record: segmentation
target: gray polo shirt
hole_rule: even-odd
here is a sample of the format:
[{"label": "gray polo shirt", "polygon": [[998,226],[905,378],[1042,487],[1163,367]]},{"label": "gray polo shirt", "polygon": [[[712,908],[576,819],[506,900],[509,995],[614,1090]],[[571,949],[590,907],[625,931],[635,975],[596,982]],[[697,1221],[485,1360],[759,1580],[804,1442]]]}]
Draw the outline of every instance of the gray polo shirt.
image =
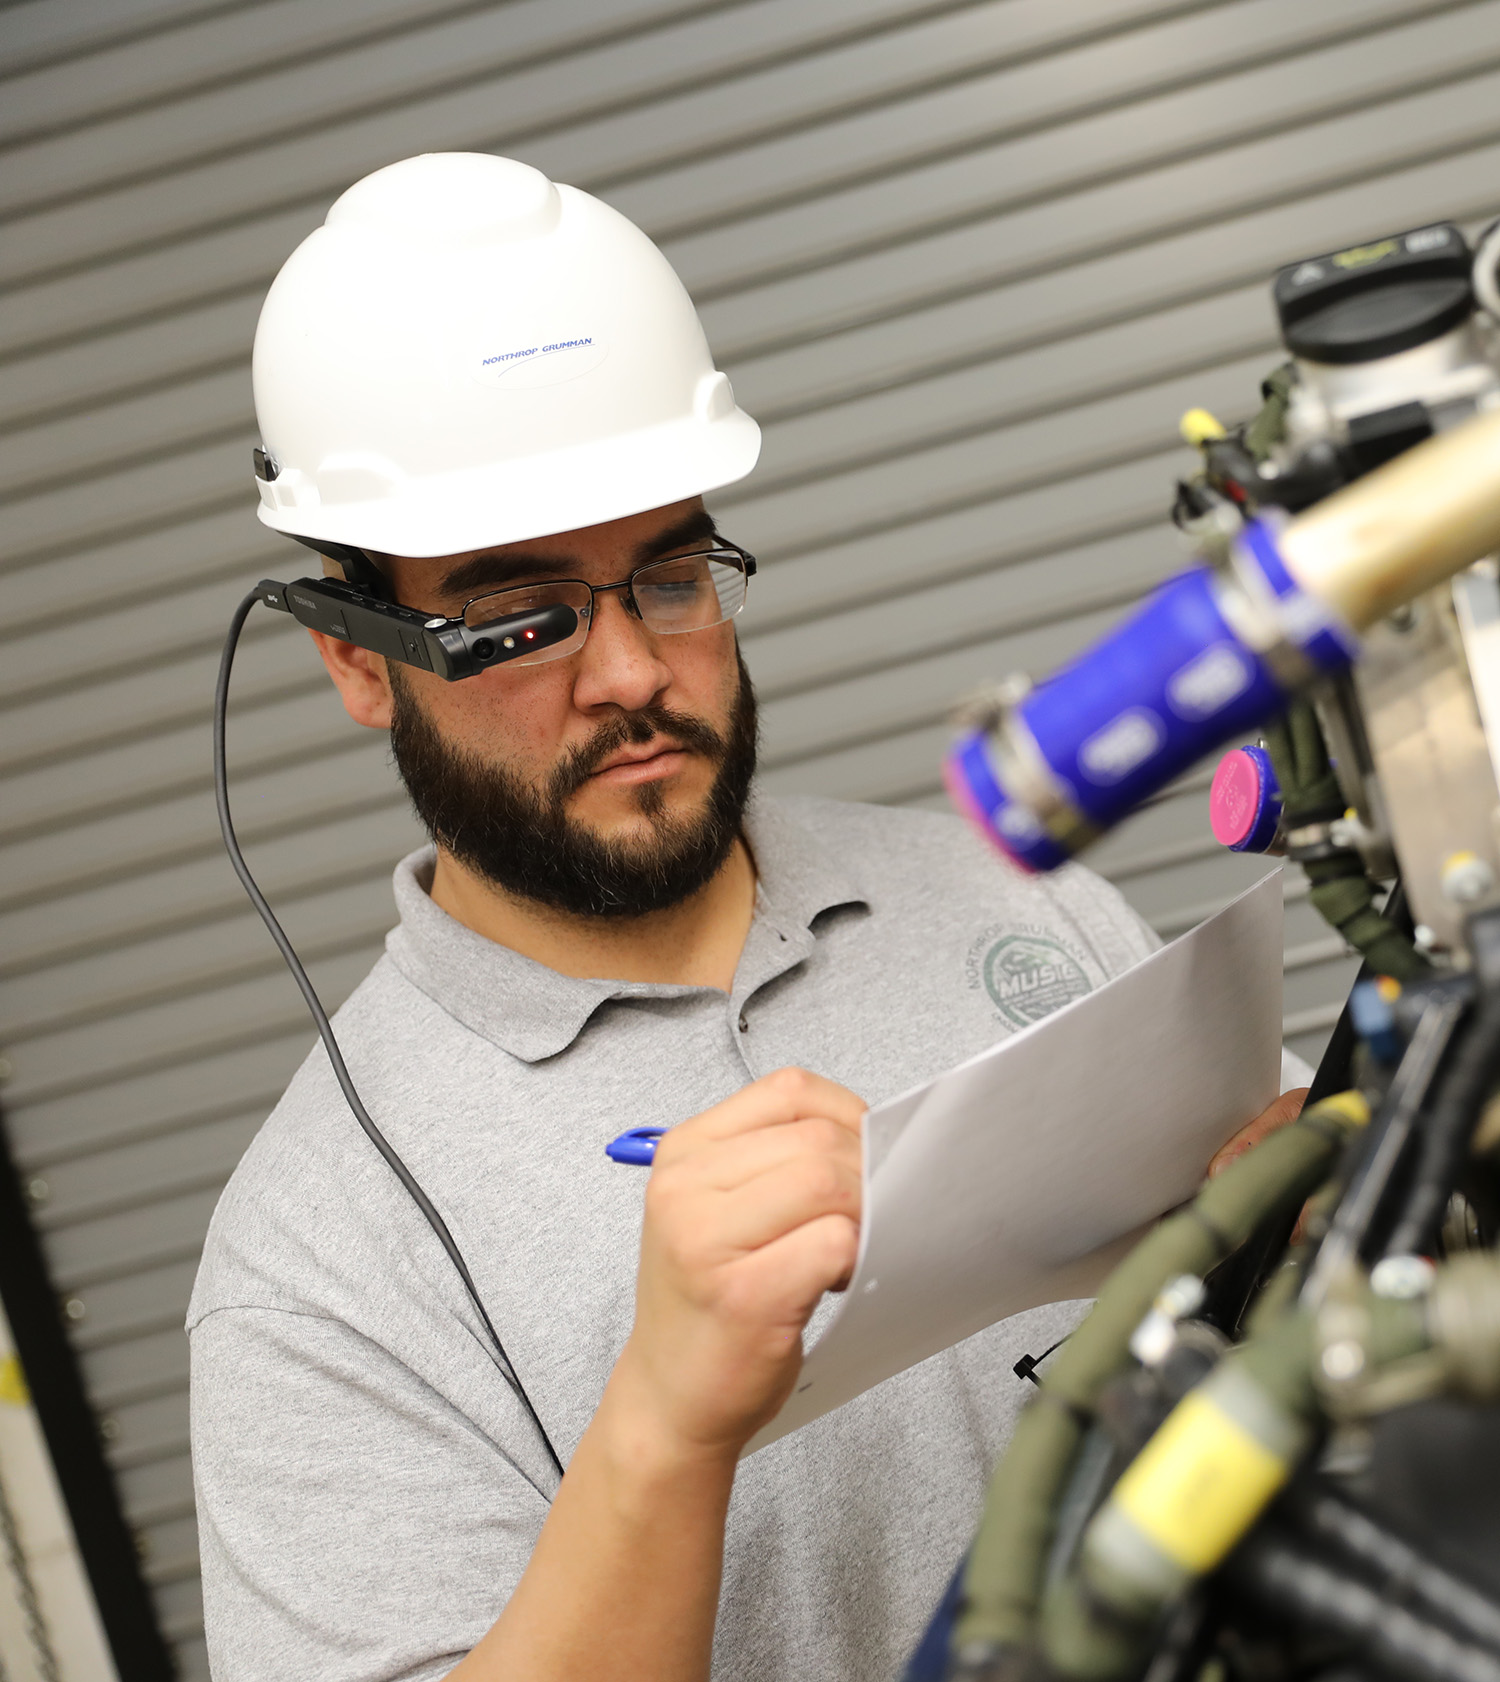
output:
[{"label": "gray polo shirt", "polygon": [[[565,1464],[587,1425],[630,1328],[645,1171],[607,1160],[603,1146],[626,1127],[683,1120],[782,1065],[804,1065],[877,1102],[956,1063],[1129,967],[1157,943],[1114,891],[1078,866],[1032,881],[1001,864],[955,819],[926,812],[759,798],[746,825],[760,880],[753,922],[729,997],[711,988],[569,979],[467,930],[429,900],[430,852],[405,859],[394,878],[400,921],[382,958],[336,1017],[347,1061],[365,1102],[450,1224],[496,1327]],[[556,1480],[536,1435],[498,1371],[480,1322],[435,1238],[349,1114],[320,1048],[313,1050],[236,1171],[214,1215],[190,1311],[194,1449],[209,1652],[216,1680],[436,1678],[452,1667],[496,1619],[529,1560]],[[1020,1315],[894,1379],[745,1462],[731,1504],[714,1670],[718,1682],[870,1682],[896,1674],[971,1534],[988,1474],[1028,1389],[1010,1370],[1075,1324],[1078,1304]]]}]

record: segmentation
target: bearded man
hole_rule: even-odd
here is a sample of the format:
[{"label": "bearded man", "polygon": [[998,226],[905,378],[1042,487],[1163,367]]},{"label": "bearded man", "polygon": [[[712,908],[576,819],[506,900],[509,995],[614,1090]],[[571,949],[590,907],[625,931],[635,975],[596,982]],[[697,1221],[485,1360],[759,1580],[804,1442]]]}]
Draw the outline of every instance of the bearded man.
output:
[{"label": "bearded man", "polygon": [[[596,201],[504,159],[432,156],[393,166],[351,188],[276,281],[256,341],[264,520],[328,555],[327,570],[444,625],[502,629],[540,604],[571,608],[575,633],[456,683],[325,634],[317,646],[353,720],[390,734],[397,765],[432,842],[396,869],[398,928],[335,1022],[359,1094],[445,1221],[472,1277],[472,1294],[412,1199],[355,1126],[321,1048],[311,1053],[238,1169],[216,1212],[190,1314],[194,1439],[209,1649],[216,1682],[277,1678],[651,1682],[851,1682],[895,1673],[970,1537],[987,1475],[1024,1397],[1012,1364],[1067,1333],[1082,1305],[1038,1309],[969,1339],[739,1463],[740,1452],[791,1391],[813,1311],[850,1276],[859,1237],[863,1110],[1025,1025],[978,981],[996,942],[1021,936],[1054,959],[1053,1007],[1147,956],[1155,940],[1114,891],[1079,867],[1027,880],[941,815],[755,794],[755,698],[734,637],[754,559],[719,533],[700,496],[751,468],[759,436],[714,369],[682,287],[643,235]],[[663,1130],[650,1172],[605,1155],[611,1139],[640,1126]]]}]

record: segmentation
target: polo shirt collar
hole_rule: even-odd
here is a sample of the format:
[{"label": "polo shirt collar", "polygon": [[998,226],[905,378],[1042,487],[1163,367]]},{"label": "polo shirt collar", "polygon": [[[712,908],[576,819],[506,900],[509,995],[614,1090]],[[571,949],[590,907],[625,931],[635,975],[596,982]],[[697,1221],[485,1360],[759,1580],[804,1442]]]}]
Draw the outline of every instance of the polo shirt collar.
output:
[{"label": "polo shirt collar", "polygon": [[[607,1000],[636,997],[673,998],[709,990],[692,986],[569,977],[472,931],[439,908],[429,897],[436,851],[429,845],[405,857],[396,868],[393,887],[401,924],[387,936],[387,952],[402,974],[458,1021],[522,1061],[535,1063],[564,1051],[576,1040],[595,1011]],[[815,946],[815,919],[837,906],[869,905],[869,898],[845,867],[777,801],[757,795],[747,809],[744,830],[756,863],[758,882],[755,917],[731,997],[735,1003],[802,961]],[[771,942],[756,937],[769,931]]]}]

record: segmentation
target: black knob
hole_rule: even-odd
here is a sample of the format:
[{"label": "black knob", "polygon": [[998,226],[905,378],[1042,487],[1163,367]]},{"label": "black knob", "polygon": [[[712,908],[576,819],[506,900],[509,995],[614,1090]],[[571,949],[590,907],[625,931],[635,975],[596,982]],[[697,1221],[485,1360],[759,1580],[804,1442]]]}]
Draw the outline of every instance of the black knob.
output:
[{"label": "black knob", "polygon": [[1435,224],[1287,266],[1278,272],[1272,290],[1284,339],[1293,354],[1326,364],[1356,364],[1390,356],[1437,338],[1465,321],[1472,312],[1471,256],[1461,231],[1451,224]]}]

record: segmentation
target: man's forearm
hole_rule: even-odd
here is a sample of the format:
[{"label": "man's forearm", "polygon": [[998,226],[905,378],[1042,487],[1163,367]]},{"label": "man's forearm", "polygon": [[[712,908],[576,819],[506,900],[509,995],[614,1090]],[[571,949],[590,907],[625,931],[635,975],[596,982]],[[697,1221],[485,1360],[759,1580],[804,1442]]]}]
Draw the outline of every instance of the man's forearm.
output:
[{"label": "man's forearm", "polygon": [[722,1564],[725,1519],[735,1467],[734,1457],[669,1440],[635,1384],[627,1357],[616,1369],[593,1421],[578,1446],[524,1575],[500,1619],[453,1673],[456,1682],[575,1682],[582,1676],[607,1682],[703,1682],[708,1675]]},{"label": "man's forearm", "polygon": [[724,1551],[724,1528],[739,1450],[785,1401],[800,1369],[803,1329],[821,1296],[848,1278],[856,1259],[862,1182],[860,1132],[865,1106],[855,1094],[807,1071],[785,1069],[763,1078],[662,1136],[646,1191],[634,1327],[591,1424],[573,1458],[524,1575],[501,1618],[452,1675],[465,1682],[707,1682]]}]

